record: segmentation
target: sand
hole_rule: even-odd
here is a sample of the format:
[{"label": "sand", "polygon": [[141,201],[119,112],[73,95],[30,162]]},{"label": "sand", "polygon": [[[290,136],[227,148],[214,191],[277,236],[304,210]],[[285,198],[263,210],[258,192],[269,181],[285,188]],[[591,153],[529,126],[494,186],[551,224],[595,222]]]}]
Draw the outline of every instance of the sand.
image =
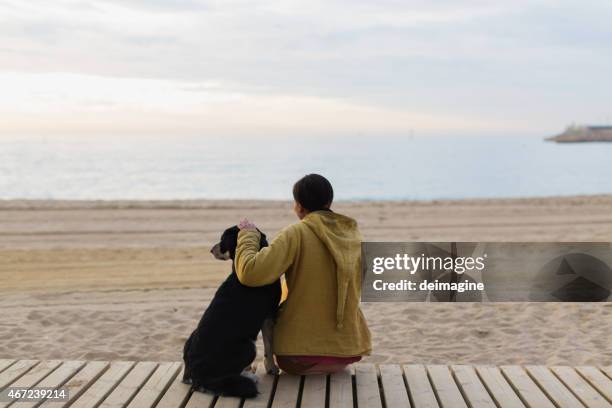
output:
[{"label": "sand", "polygon": [[[228,263],[214,260],[208,252],[224,228],[247,216],[271,237],[295,219],[289,202],[259,201],[88,202],[34,201],[0,201],[0,309],[4,312],[0,324],[0,358],[122,359],[179,361],[183,343],[230,267]],[[362,305],[373,334],[373,353],[366,361],[412,363],[565,364],[612,365],[612,304],[542,304],[510,303],[465,304],[370,303]],[[612,237],[612,196],[412,202],[381,202],[337,203],[335,210],[357,218],[366,240],[389,241],[477,241],[610,241]]]}]

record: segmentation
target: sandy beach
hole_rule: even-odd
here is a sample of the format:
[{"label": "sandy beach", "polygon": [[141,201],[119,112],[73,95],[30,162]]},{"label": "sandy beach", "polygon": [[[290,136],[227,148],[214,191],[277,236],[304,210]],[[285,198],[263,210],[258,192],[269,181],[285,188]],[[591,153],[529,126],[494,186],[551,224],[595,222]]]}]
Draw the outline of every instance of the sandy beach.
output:
[{"label": "sandy beach", "polygon": [[[125,359],[173,361],[181,359],[181,347],[231,265],[213,259],[208,251],[224,229],[247,215],[271,238],[284,226],[296,221],[289,202],[265,201],[155,201],[112,202],[16,201],[0,201],[0,307],[4,314],[0,322],[0,358]],[[373,334],[374,351],[367,361],[380,362],[612,365],[612,304],[537,304],[515,303],[461,304],[370,303],[362,305]],[[612,237],[612,196],[411,202],[338,202],[333,209],[356,218],[367,241],[610,241]]]}]

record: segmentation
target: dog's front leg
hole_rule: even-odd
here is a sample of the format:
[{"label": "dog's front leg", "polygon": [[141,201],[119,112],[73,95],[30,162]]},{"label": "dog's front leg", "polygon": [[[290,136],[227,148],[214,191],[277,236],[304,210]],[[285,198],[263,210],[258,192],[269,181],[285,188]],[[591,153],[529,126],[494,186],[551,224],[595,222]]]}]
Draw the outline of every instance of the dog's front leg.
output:
[{"label": "dog's front leg", "polygon": [[279,374],[279,369],[276,365],[274,361],[273,354],[273,338],[274,318],[268,318],[264,320],[262,328],[262,333],[264,348],[264,366],[268,374],[277,375]]}]

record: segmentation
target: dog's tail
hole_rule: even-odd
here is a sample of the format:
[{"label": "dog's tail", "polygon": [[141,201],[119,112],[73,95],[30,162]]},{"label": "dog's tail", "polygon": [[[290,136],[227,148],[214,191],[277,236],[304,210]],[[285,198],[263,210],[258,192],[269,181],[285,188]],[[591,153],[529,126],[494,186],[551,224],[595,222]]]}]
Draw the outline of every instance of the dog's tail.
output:
[{"label": "dog's tail", "polygon": [[243,375],[235,375],[212,381],[208,381],[205,383],[200,383],[198,388],[203,388],[202,391],[209,392],[219,395],[232,396],[243,398],[252,398],[257,396],[258,394],[256,383],[253,379]]}]

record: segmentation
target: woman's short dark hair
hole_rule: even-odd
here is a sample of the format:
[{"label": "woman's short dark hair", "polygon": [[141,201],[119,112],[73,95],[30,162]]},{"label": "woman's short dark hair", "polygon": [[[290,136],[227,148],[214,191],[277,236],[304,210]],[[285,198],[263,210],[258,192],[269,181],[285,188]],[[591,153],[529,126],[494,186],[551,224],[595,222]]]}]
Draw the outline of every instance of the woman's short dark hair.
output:
[{"label": "woman's short dark hair", "polygon": [[308,174],[296,182],[293,187],[293,197],[303,208],[309,211],[315,211],[329,208],[331,206],[333,199],[333,189],[331,183],[324,177],[318,174]]}]

